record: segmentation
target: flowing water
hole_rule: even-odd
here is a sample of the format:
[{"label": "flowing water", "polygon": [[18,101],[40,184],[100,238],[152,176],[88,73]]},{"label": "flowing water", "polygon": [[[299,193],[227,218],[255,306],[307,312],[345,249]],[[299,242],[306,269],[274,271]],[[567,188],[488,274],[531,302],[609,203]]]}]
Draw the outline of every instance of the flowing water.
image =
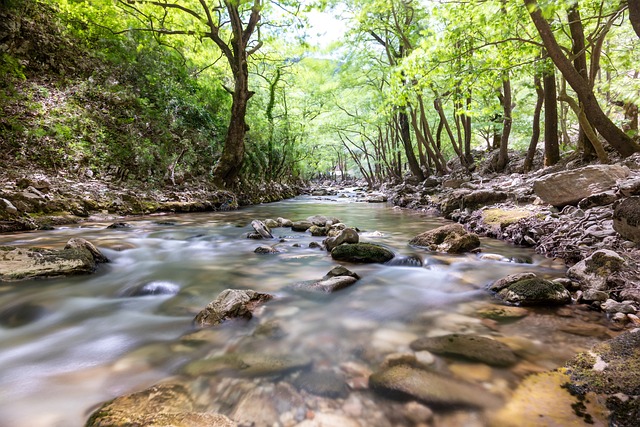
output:
[{"label": "flowing water", "polygon": [[[561,317],[553,310],[533,310],[521,321],[498,325],[488,323],[476,315],[478,309],[492,302],[483,286],[508,274],[531,271],[551,279],[565,274],[562,264],[538,257],[530,250],[483,238],[482,251],[496,256],[436,254],[408,246],[407,241],[418,233],[445,224],[441,219],[382,205],[352,203],[347,199],[320,200],[305,198],[246,208],[237,211],[159,216],[127,220],[132,228],[106,229],[108,223],[83,223],[53,230],[1,235],[0,244],[61,248],[70,237],[82,237],[95,244],[113,261],[89,276],[0,284],[0,320],[15,312],[19,323],[0,325],[0,427],[80,427],[100,402],[149,386],[178,373],[186,363],[200,356],[247,351],[309,356],[315,368],[372,371],[391,353],[410,352],[408,344],[418,337],[456,332],[496,336],[518,348],[522,362],[513,369],[488,368],[475,364],[435,358],[451,373],[466,380],[477,382],[498,395],[508,396],[525,373],[558,367],[569,357],[607,335],[588,337],[560,331],[585,320],[583,315],[566,308]],[[309,248],[309,243],[323,239],[280,227],[273,234],[285,240],[277,244],[280,254],[262,255],[252,252],[261,242],[245,238],[252,219],[283,217],[298,220],[316,214],[332,216],[361,230],[361,241],[380,243],[400,255],[421,258],[423,266],[381,265],[347,265],[363,278],[352,287],[328,296],[295,291],[291,286],[298,282],[320,278],[337,264],[324,250]],[[234,323],[206,331],[206,345],[194,349],[180,338],[193,332],[192,317],[226,288],[252,289],[275,294],[277,298],[263,307],[250,323]],[[415,425],[409,419],[389,420],[395,404],[356,387],[350,397],[306,404],[310,409],[338,412],[365,425]],[[206,381],[232,387],[242,382],[261,386],[288,378],[228,379],[214,376]],[[229,414],[243,393],[211,398],[211,408]],[[252,338],[256,326],[278,321],[277,339]],[[472,410],[457,424],[469,425],[476,415]],[[308,414],[288,414],[290,426]],[[147,295],[134,296],[143,287]],[[445,418],[441,425],[456,425]]]}]

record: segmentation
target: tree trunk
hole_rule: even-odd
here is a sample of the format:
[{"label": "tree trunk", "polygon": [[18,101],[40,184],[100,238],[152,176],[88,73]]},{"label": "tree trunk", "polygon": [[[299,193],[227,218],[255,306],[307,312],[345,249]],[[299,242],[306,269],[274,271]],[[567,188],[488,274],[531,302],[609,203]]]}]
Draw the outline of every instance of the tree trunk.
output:
[{"label": "tree trunk", "polygon": [[629,18],[634,30],[638,37],[640,37],[640,1],[636,0],[628,0]]},{"label": "tree trunk", "polygon": [[555,68],[549,67],[552,68],[543,75],[544,105],[544,115],[545,119],[544,134],[544,166],[550,166],[554,165],[559,161],[560,155],[559,151],[558,130],[558,114],[557,93],[555,75]]},{"label": "tree trunk", "polygon": [[523,168],[525,173],[530,171],[532,167],[535,154],[539,140],[540,132],[540,119],[542,107],[545,99],[545,95],[540,78],[537,74],[534,78],[534,84],[537,96],[533,118],[532,133],[528,149]]},{"label": "tree trunk", "polygon": [[397,114],[400,134],[404,147],[410,170],[413,176],[421,182],[425,180],[424,175],[416,158],[411,140],[410,127],[409,120],[406,112],[402,111]]},{"label": "tree trunk", "polygon": [[508,143],[512,125],[512,108],[511,83],[508,74],[504,76],[503,83],[503,108],[504,114],[502,136],[500,142],[500,147],[498,160],[496,164],[496,171],[501,172],[505,169],[508,162]]},{"label": "tree trunk", "polygon": [[543,16],[536,0],[523,0],[547,50],[550,57],[576,93],[588,120],[593,126],[615,150],[625,157],[629,156],[634,153],[640,151],[640,146],[614,124],[601,108],[593,92],[588,83],[577,71],[565,55],[557,42],[549,24]]}]

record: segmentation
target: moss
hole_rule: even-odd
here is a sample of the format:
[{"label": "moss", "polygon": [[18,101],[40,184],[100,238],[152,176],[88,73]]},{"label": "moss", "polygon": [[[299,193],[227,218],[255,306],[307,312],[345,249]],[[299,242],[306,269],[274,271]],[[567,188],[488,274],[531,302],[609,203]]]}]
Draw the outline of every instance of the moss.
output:
[{"label": "moss", "polygon": [[607,276],[614,272],[620,271],[620,269],[625,265],[625,260],[617,256],[613,256],[603,251],[596,251],[590,258],[590,260],[587,264],[586,273],[593,274],[600,276]]},{"label": "moss", "polygon": [[532,215],[530,211],[522,209],[507,210],[494,208],[496,209],[490,209],[484,210],[482,214],[484,222],[489,225],[498,226],[503,229],[509,225],[513,224],[522,219],[530,217]]},{"label": "moss", "polygon": [[560,284],[537,278],[532,278],[519,281],[510,286],[509,290],[525,297],[528,299],[543,299],[548,298],[549,294],[557,292],[564,292],[565,288]]},{"label": "moss", "polygon": [[331,251],[332,258],[336,260],[343,261],[365,263],[384,263],[394,258],[394,254],[386,248],[378,245],[366,243],[358,243],[354,244],[345,244],[338,246]]}]

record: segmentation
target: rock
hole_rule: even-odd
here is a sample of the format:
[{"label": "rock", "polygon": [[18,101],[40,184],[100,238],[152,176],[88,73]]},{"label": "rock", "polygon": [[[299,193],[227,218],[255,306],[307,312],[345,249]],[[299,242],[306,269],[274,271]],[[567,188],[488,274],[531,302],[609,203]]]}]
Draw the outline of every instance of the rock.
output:
[{"label": "rock", "polygon": [[278,223],[281,227],[292,227],[293,223],[291,220],[280,217],[276,219]]},{"label": "rock", "polygon": [[311,359],[305,356],[300,356],[288,354],[270,354],[262,352],[260,353],[233,353],[206,359],[197,360],[186,365],[183,369],[183,373],[190,376],[195,377],[203,375],[222,375],[238,377],[258,377],[276,375],[281,375],[307,368],[311,363]]},{"label": "rock", "polygon": [[93,244],[82,238],[71,238],[66,244],[64,249],[85,249],[89,251],[93,257],[96,263],[108,263],[109,259],[100,252]]},{"label": "rock", "polygon": [[293,231],[304,232],[308,230],[313,224],[309,221],[308,221],[302,220],[304,221],[297,221],[293,222],[291,227]]},{"label": "rock", "polygon": [[346,228],[341,230],[337,236],[333,237],[329,237],[323,241],[324,244],[327,249],[330,253],[334,248],[344,243],[350,244],[359,243],[359,235],[354,229],[350,228]]},{"label": "rock", "polygon": [[482,190],[477,190],[463,196],[462,199],[462,209],[466,208],[473,209],[484,206],[501,202],[507,199],[509,195],[505,192],[491,189],[480,189]]},{"label": "rock", "polygon": [[520,319],[527,316],[530,312],[528,310],[520,307],[512,306],[496,305],[492,304],[492,305],[482,308],[477,311],[478,316],[485,318],[494,320],[499,321],[508,321]]},{"label": "rock", "polygon": [[589,209],[593,207],[602,206],[608,205],[613,203],[619,198],[613,190],[604,192],[592,195],[583,199],[577,204],[580,209]]},{"label": "rock", "polygon": [[322,279],[326,279],[334,277],[341,277],[346,276],[351,277],[356,279],[360,279],[360,276],[356,273],[349,270],[346,267],[342,266],[336,266],[326,274]]},{"label": "rock", "polygon": [[319,227],[325,227],[329,223],[333,224],[341,222],[336,218],[332,218],[322,215],[314,215],[307,218],[306,221],[311,222],[313,226],[314,225],[318,226]]},{"label": "rock", "polygon": [[620,192],[623,196],[628,197],[640,195],[640,177],[635,177],[637,178],[632,178],[624,181],[620,183],[618,187]]},{"label": "rock", "polygon": [[412,255],[410,256],[399,256],[394,258],[386,264],[392,266],[415,267],[422,267],[423,265],[422,259],[416,255]]},{"label": "rock", "polygon": [[270,246],[264,245],[262,245],[257,247],[254,251],[254,253],[259,254],[276,254],[280,252],[275,248]]},{"label": "rock", "polygon": [[365,201],[369,203],[383,203],[387,202],[387,197],[385,194],[379,193],[371,193],[366,196]]},{"label": "rock", "polygon": [[59,250],[36,248],[27,249],[8,246],[0,246],[0,281],[9,281],[40,278],[93,273],[96,268],[96,261],[93,254],[87,249],[82,247]]},{"label": "rock", "polygon": [[276,220],[270,219],[265,219],[263,222],[264,225],[269,229],[271,229],[276,228],[281,226],[281,223]]},{"label": "rock", "polygon": [[422,233],[410,240],[409,244],[415,246],[426,247],[433,251],[452,253],[458,253],[467,252],[477,248],[481,245],[479,238],[476,234],[467,232],[462,225],[456,223],[447,225]]},{"label": "rock", "polygon": [[526,378],[517,388],[507,404],[496,413],[491,414],[489,425],[493,427],[526,427],[549,426],[583,426],[591,424],[606,426],[606,409],[592,394],[586,399],[576,393],[569,387],[569,377],[563,372],[554,371],[531,375]]},{"label": "rock", "polygon": [[369,377],[369,388],[380,394],[392,397],[404,397],[409,396],[427,404],[478,407],[482,408],[499,406],[501,400],[483,388],[467,382],[461,381],[433,372],[420,369],[407,365],[397,365],[376,372]]},{"label": "rock", "polygon": [[315,395],[331,398],[347,398],[349,391],[344,376],[335,373],[326,369],[325,371],[312,371],[300,373],[298,377],[294,379],[293,384],[297,389],[304,390]]},{"label": "rock", "polygon": [[272,239],[274,238],[267,226],[261,221],[257,220],[253,220],[251,223],[252,228],[254,229],[256,233],[260,235],[263,239]]},{"label": "rock", "polygon": [[336,277],[333,277],[316,281],[302,282],[293,286],[295,287],[293,288],[314,291],[318,291],[326,293],[332,293],[343,289],[352,285],[357,282],[357,278],[346,276],[340,276]]},{"label": "rock", "polygon": [[235,427],[236,423],[223,415],[197,412],[197,405],[186,388],[178,384],[166,384],[151,387],[143,391],[119,397],[104,404],[92,414],[86,423],[86,427],[129,427],[133,426],[174,427],[200,427],[205,425],[211,427]]},{"label": "rock", "polygon": [[416,351],[428,350],[433,353],[448,356],[462,357],[467,359],[484,363],[493,366],[504,367],[513,365],[517,362],[517,358],[511,349],[506,345],[498,341],[480,336],[468,335],[452,334],[443,336],[421,338],[411,343],[411,348]]},{"label": "rock", "polygon": [[321,188],[317,188],[319,189],[314,189],[311,193],[312,196],[317,196],[315,197],[323,196],[327,196],[329,193],[327,189]]},{"label": "rock", "polygon": [[[310,242],[308,246],[309,248],[314,249],[323,249],[322,245],[320,243],[316,242]],[[294,245],[295,247],[295,244]]]},{"label": "rock", "polygon": [[505,209],[494,208],[490,209],[481,210],[483,222],[489,226],[497,228],[498,230],[502,230],[508,226],[517,222],[522,219],[530,218],[533,214],[532,212],[526,209]]},{"label": "rock", "polygon": [[623,238],[640,244],[640,196],[634,196],[626,199],[617,205],[614,211],[613,222],[613,227]]},{"label": "rock", "polygon": [[498,292],[504,289],[521,280],[529,279],[533,279],[537,277],[535,273],[529,272],[523,272],[525,273],[520,273],[509,275],[503,278],[499,279],[489,286],[489,290],[493,292]]},{"label": "rock", "polygon": [[129,297],[133,297],[155,295],[175,295],[179,292],[180,288],[178,285],[167,281],[151,281],[153,282],[146,283],[126,289],[119,296]]},{"label": "rock", "polygon": [[228,289],[221,292],[216,299],[207,305],[206,308],[199,312],[194,319],[194,325],[198,327],[205,327],[217,325],[229,319],[236,318],[251,319],[253,310],[258,306],[272,299],[272,295],[249,290]]},{"label": "rock", "polygon": [[346,244],[335,247],[331,252],[331,255],[334,260],[358,263],[383,263],[392,259],[394,255],[391,251],[381,246],[368,243],[357,243],[353,244]]},{"label": "rock", "polygon": [[43,317],[47,314],[47,310],[42,306],[29,302],[14,304],[0,310],[0,325],[7,328],[17,328],[31,323]]},{"label": "rock", "polygon": [[279,426],[283,425],[279,422],[282,412],[287,412],[295,414],[304,414],[306,409],[302,398],[288,383],[279,383],[274,386],[261,386],[251,389],[240,397],[239,401],[229,416],[236,422],[238,426],[264,427]]},{"label": "rock", "polygon": [[606,292],[593,289],[586,289],[582,294],[580,300],[587,303],[596,302],[604,302],[609,299],[609,294]]},{"label": "rock", "polygon": [[553,173],[542,177],[534,182],[534,192],[546,203],[559,207],[576,204],[581,200],[596,194],[604,192],[609,190],[615,186],[617,181],[627,177],[630,171],[625,167],[617,165],[591,165],[579,169],[569,170]]},{"label": "rock", "polygon": [[634,314],[639,310],[634,306],[632,301],[626,301],[618,302],[612,299],[607,299],[601,306],[602,310],[609,314],[621,313],[626,314]]},{"label": "rock", "polygon": [[533,278],[519,281],[502,290],[498,293],[498,297],[509,303],[519,305],[559,305],[571,302],[571,295],[561,284],[537,278]]},{"label": "rock", "polygon": [[327,227],[322,227],[314,225],[307,230],[312,234],[310,235],[314,236],[319,237],[327,235],[328,231]]},{"label": "rock", "polygon": [[567,276],[581,283],[583,290],[591,289],[602,291],[607,291],[609,287],[609,280],[611,275],[621,270],[626,263],[623,257],[611,250],[603,249],[595,252],[591,255],[568,269]]},{"label": "rock", "polygon": [[18,214],[18,210],[9,200],[2,198],[0,198],[0,212],[5,212],[8,214],[13,215]]},{"label": "rock", "polygon": [[133,227],[128,223],[124,222],[115,222],[106,227],[108,229],[116,229],[129,228]]}]

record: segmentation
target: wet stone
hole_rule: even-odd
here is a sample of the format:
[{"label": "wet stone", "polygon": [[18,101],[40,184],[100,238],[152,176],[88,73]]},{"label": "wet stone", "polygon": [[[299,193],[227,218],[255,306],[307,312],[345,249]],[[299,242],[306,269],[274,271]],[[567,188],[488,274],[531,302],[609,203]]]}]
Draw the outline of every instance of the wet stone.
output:
[{"label": "wet stone", "polygon": [[15,304],[0,310],[0,325],[7,328],[17,328],[34,322],[43,317],[47,314],[47,310],[42,306],[29,302]]},{"label": "wet stone", "polygon": [[132,227],[129,223],[123,222],[115,222],[106,227],[108,229],[117,229],[132,228]]},{"label": "wet stone", "polygon": [[462,357],[470,360],[477,361],[493,366],[504,367],[512,365],[517,362],[517,358],[512,350],[506,345],[498,341],[480,336],[455,334],[436,337],[427,337],[419,339],[411,343],[411,348],[416,351],[427,350],[433,353],[447,356]]},{"label": "wet stone", "polygon": [[395,255],[387,249],[378,245],[367,243],[357,243],[353,244],[345,244],[335,247],[331,252],[332,258],[339,261],[344,261],[358,263],[383,263],[392,259]]},{"label": "wet stone", "polygon": [[478,236],[465,230],[463,226],[459,224],[450,224],[427,231],[415,237],[409,241],[410,245],[421,247],[425,247],[433,251],[450,253],[454,254],[472,251],[480,246],[480,241]]},{"label": "wet stone", "polygon": [[199,327],[205,327],[217,325],[229,319],[234,318],[251,319],[253,310],[258,306],[272,299],[272,295],[261,293],[251,290],[245,290],[227,289],[219,294],[218,297],[197,314],[194,320],[194,324]]},{"label": "wet stone", "polygon": [[156,295],[175,295],[179,292],[180,288],[178,285],[167,281],[153,281],[148,283],[144,283],[124,290],[120,295],[124,297],[134,297]]},{"label": "wet stone", "polygon": [[519,305],[561,305],[571,303],[571,295],[561,284],[537,278],[521,280],[500,291],[496,296],[509,303]]},{"label": "wet stone", "polygon": [[332,371],[310,371],[308,372],[303,372],[296,377],[293,381],[293,385],[297,388],[319,396],[333,398],[346,398],[349,393],[347,385],[343,376]]},{"label": "wet stone", "polygon": [[198,360],[187,364],[183,369],[184,374],[194,377],[204,375],[222,375],[227,376],[250,377],[277,376],[304,369],[311,365],[311,361],[308,357],[292,355],[259,353],[239,353]]},{"label": "wet stone", "polygon": [[499,321],[510,321],[520,319],[527,316],[530,313],[527,309],[519,307],[514,306],[496,305],[490,305],[490,306],[481,308],[477,312],[478,316],[485,318],[494,320]]}]

